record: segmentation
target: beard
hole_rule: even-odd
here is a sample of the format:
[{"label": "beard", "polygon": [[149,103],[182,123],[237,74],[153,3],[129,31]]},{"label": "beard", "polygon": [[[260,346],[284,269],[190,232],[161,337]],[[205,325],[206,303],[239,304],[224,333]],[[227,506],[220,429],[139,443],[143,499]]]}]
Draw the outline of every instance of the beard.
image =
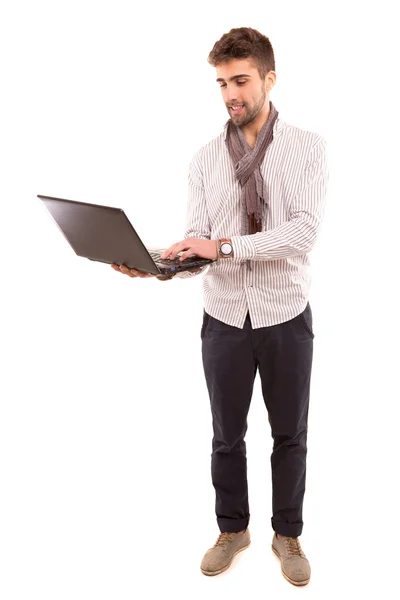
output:
[{"label": "beard", "polygon": [[247,125],[253,121],[258,115],[264,106],[266,97],[266,92],[261,88],[261,95],[259,99],[255,102],[251,108],[248,108],[247,104],[244,105],[243,114],[239,116],[232,113],[228,107],[228,112],[230,116],[233,123],[237,126],[241,128]]}]

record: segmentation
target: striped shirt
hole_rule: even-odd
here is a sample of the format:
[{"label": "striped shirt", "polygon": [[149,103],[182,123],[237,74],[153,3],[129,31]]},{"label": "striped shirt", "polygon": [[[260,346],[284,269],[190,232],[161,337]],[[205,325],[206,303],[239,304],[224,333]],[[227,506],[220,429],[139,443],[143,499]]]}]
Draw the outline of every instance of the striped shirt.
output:
[{"label": "striped shirt", "polygon": [[[193,157],[189,170],[189,192],[185,238],[192,237],[204,239],[232,238],[234,258],[220,259],[203,268],[203,298],[205,311],[215,319],[242,329],[249,311],[253,329],[277,324],[290,320],[302,312],[307,304],[311,283],[309,253],[314,246],[323,215],[329,174],[325,139],[318,134],[300,129],[284,122],[278,116],[273,129],[273,140],[268,147],[260,170],[269,192],[269,206],[263,205],[263,220],[265,224],[262,231],[251,235],[241,235],[240,230],[243,209],[240,185],[235,176],[234,169],[226,144],[227,124],[221,134],[199,150]],[[179,273],[182,278],[194,276],[188,273]]]}]

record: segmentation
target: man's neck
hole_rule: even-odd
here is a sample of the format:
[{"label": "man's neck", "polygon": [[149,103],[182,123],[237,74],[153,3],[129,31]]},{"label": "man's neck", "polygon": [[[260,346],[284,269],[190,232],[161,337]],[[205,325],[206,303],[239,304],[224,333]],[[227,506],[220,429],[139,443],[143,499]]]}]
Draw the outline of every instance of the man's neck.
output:
[{"label": "man's neck", "polygon": [[269,118],[270,110],[269,101],[266,108],[267,112],[261,111],[257,118],[247,125],[241,128],[241,130],[245,139],[251,148],[254,148],[260,131]]}]

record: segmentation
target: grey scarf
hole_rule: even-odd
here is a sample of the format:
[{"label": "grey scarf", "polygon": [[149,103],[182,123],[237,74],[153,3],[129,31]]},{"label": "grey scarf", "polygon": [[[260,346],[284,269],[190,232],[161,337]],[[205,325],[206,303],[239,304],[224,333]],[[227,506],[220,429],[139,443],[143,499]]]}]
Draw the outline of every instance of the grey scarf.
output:
[{"label": "grey scarf", "polygon": [[[268,192],[260,171],[260,166],[264,158],[267,148],[273,139],[273,127],[279,113],[270,101],[270,111],[268,119],[259,132],[254,148],[250,148],[240,128],[229,119],[226,140],[227,147],[232,160],[235,171],[235,176],[242,186],[242,202],[244,221],[248,223],[248,231],[242,230],[242,234],[251,233],[262,231],[263,202],[268,206]],[[245,224],[242,229],[246,229]]]}]

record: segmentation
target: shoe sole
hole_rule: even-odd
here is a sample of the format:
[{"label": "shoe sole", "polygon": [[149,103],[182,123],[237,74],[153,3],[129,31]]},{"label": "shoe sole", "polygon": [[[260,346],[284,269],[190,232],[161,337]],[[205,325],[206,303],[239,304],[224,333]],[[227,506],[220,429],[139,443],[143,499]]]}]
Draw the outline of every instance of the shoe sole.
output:
[{"label": "shoe sole", "polygon": [[293,580],[285,574],[282,567],[282,563],[281,558],[278,552],[274,547],[272,544],[271,547],[273,551],[278,558],[280,562],[281,566],[281,571],[285,579],[292,584],[298,586],[303,586],[308,584],[310,580],[310,577],[306,580],[300,582]]},{"label": "shoe sole", "polygon": [[203,570],[200,566],[201,572],[205,575],[210,576],[214,576],[219,574],[227,570],[231,565],[233,560],[237,554],[246,549],[250,546],[251,542],[251,540],[247,545],[238,549],[233,555],[230,562],[224,567],[221,569],[217,571],[209,571]]}]

